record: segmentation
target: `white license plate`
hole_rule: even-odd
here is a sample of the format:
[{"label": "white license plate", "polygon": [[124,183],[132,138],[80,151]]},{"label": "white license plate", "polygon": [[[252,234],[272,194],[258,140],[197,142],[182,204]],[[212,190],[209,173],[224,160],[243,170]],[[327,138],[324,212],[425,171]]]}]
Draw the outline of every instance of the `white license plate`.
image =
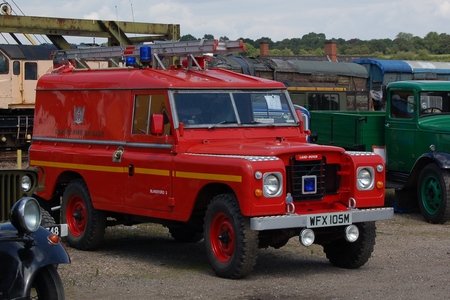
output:
[{"label": "white license plate", "polygon": [[332,213],[320,214],[308,215],[307,218],[307,228],[329,227],[332,226],[348,225],[352,224],[352,215],[349,213],[345,212],[341,212],[339,213]]},{"label": "white license plate", "polygon": [[58,224],[60,225],[49,226],[43,227],[47,230],[52,233],[57,235],[61,237],[64,237],[68,235],[68,229],[67,224]]}]

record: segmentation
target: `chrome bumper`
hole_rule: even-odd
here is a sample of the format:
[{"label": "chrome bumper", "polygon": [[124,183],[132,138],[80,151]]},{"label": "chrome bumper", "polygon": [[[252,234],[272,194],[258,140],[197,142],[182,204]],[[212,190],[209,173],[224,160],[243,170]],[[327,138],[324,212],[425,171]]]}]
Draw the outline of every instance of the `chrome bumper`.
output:
[{"label": "chrome bumper", "polygon": [[[254,217],[250,219],[250,229],[258,231],[278,229],[297,228],[307,228],[308,218],[314,214],[303,214],[302,215],[296,214],[287,214],[285,215],[263,217]],[[390,207],[388,208],[360,209],[352,209],[348,211],[352,216],[352,223],[356,223],[373,221],[377,221],[393,219],[394,215],[394,209]]]}]

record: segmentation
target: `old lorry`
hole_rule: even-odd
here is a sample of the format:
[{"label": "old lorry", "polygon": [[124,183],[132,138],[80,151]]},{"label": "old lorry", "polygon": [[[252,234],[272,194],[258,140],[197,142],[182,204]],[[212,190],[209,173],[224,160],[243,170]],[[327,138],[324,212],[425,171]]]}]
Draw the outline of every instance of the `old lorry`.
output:
[{"label": "old lorry", "polygon": [[70,263],[70,258],[60,239],[67,230],[66,224],[56,224],[47,211],[41,209],[38,203],[33,197],[35,192],[44,188],[39,181],[39,171],[34,168],[20,169],[0,168],[0,295],[0,299],[64,299],[64,288],[58,270],[58,265]]},{"label": "old lorry", "polygon": [[[61,206],[61,219],[70,226],[67,241],[70,246],[83,250],[95,249],[101,245],[106,226],[117,224],[131,225],[144,222],[161,223],[177,242],[197,242],[203,239],[210,265],[218,276],[228,278],[243,278],[253,270],[259,247],[283,247],[293,236],[298,236],[302,245],[321,244],[331,264],[346,268],[358,268],[367,262],[372,253],[376,234],[375,221],[393,218],[393,208],[383,207],[385,176],[383,159],[377,154],[363,152],[347,152],[342,148],[306,143],[307,134],[283,83],[249,76],[221,69],[207,68],[207,63],[199,54],[217,51],[243,51],[242,41],[195,41],[189,42],[154,44],[130,50],[119,49],[119,56],[124,56],[126,65],[107,69],[74,69],[69,63],[73,57],[83,57],[82,50],[67,51],[54,56],[60,58],[59,69],[42,77],[37,85],[34,134],[29,153],[31,165],[40,168],[47,189],[38,194],[42,207]],[[170,55],[186,55],[185,63],[166,66],[166,57]],[[113,49],[99,49],[91,50],[92,57],[112,55]],[[182,50],[173,50],[180,44]]]},{"label": "old lorry", "polygon": [[391,83],[384,90],[385,111],[361,111],[347,112],[315,111],[311,112],[311,130],[317,134],[317,143],[340,146],[350,150],[367,151],[374,151],[380,153],[386,159],[386,187],[395,188],[396,198],[394,206],[400,211],[419,209],[426,221],[433,223],[444,223],[450,220],[450,95],[450,82],[444,81],[400,81]]}]

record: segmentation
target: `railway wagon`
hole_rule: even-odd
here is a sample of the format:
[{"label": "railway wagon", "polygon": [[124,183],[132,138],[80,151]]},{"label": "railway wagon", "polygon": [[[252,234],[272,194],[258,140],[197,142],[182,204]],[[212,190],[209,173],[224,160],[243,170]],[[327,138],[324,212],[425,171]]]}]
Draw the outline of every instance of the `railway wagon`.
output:
[{"label": "railway wagon", "polygon": [[38,79],[52,69],[51,52],[57,47],[47,44],[42,45],[0,45],[0,150],[24,148],[28,147],[32,137],[34,107],[35,103],[35,88]]},{"label": "railway wagon", "polygon": [[[354,60],[353,62],[362,66],[367,70],[368,74],[367,85],[364,90],[371,91],[376,91],[380,95],[383,88],[387,86],[390,83],[399,81],[420,80],[429,80],[450,81],[450,62],[440,62],[412,60],[391,60],[366,58]],[[381,99],[382,103],[380,105],[384,108],[384,100]]]},{"label": "railway wagon", "polygon": [[368,99],[368,91],[366,90],[368,75],[367,70],[359,64],[342,62],[318,61],[303,60],[295,57],[245,57],[232,54],[214,57],[211,63],[213,67],[219,67],[241,73],[278,81],[284,83],[287,88],[292,100],[295,104],[303,106],[310,110],[368,110],[370,107]]}]

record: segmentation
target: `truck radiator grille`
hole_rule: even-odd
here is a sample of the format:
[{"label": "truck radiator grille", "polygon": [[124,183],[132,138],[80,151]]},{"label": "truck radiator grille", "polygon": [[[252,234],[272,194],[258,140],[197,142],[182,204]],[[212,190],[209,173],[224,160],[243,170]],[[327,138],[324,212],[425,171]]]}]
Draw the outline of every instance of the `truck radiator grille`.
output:
[{"label": "truck radiator grille", "polygon": [[[339,188],[339,177],[337,173],[339,165],[329,164],[327,166],[325,157],[319,160],[303,161],[297,161],[294,157],[290,159],[290,164],[287,168],[288,181],[287,184],[287,189],[291,194],[294,200],[295,201],[299,201],[322,200],[326,194],[336,194]],[[305,176],[315,176],[316,180],[316,191],[313,193],[303,193],[303,182],[302,178]]]},{"label": "truck radiator grille", "polygon": [[[38,180],[37,173],[29,171],[17,169],[18,170],[0,170],[0,222],[4,222],[9,221],[9,213],[11,208],[20,198],[25,197],[29,197],[33,195]],[[22,178],[25,174],[30,178],[32,183],[32,187],[29,192],[24,192],[21,187],[22,182]]]},{"label": "truck radiator grille", "polygon": [[22,177],[17,174],[1,174],[0,177],[1,183],[0,181],[1,213],[1,217],[0,215],[1,222],[5,222],[9,220],[9,213],[12,206],[20,197],[21,190],[20,189],[20,178]]}]

